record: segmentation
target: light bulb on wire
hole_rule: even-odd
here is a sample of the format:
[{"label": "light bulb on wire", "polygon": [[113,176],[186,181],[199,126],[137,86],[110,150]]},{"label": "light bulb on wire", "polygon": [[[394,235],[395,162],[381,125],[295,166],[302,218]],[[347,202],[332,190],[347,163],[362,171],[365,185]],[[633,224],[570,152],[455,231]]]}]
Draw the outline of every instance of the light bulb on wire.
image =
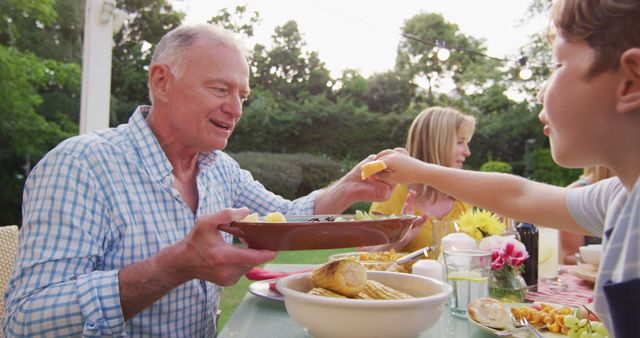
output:
[{"label": "light bulb on wire", "polygon": [[438,60],[442,61],[446,61],[450,57],[450,53],[449,49],[442,47],[438,49],[437,56]]},{"label": "light bulb on wire", "polygon": [[519,77],[523,80],[527,80],[531,78],[533,74],[533,73],[530,69],[525,67],[526,68],[521,68],[521,70],[519,72]]},{"label": "light bulb on wire", "polygon": [[532,77],[533,73],[528,67],[526,67],[528,61],[527,57],[521,57],[518,61],[519,64],[521,68],[519,72],[519,76],[521,79],[526,81]]}]

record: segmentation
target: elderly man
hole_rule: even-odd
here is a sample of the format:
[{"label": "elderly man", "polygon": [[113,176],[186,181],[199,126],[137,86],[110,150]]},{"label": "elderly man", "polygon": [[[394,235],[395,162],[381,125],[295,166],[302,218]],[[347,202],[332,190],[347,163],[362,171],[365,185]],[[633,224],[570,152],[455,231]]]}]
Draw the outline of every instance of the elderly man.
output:
[{"label": "elderly man", "polygon": [[229,236],[218,231],[216,226],[243,218],[250,210],[262,214],[276,210],[286,214],[339,213],[357,200],[385,200],[390,195],[390,184],[377,180],[360,181],[358,166],[335,184],[294,201],[286,200],[268,191],[222,151],[242,114],[242,103],[249,94],[249,71],[244,48],[232,33],[210,25],[180,26],[162,38],[157,46],[150,65],[148,83],[153,106],[139,106],[128,123],[115,128],[72,138],[63,142],[41,160],[30,175],[24,190],[23,219],[19,251],[7,296],[4,330],[6,336],[149,336],[182,337],[216,336],[215,316],[222,286],[233,284],[249,269],[274,258],[276,252],[233,247]]}]

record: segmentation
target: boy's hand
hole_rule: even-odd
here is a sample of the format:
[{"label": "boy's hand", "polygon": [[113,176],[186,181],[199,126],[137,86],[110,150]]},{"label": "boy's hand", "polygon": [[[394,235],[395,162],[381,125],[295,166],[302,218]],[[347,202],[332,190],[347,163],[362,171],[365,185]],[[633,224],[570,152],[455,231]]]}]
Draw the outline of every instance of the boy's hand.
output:
[{"label": "boy's hand", "polygon": [[418,179],[420,171],[423,171],[427,164],[408,155],[403,148],[397,148],[393,150],[384,150],[376,155],[376,160],[381,160],[385,163],[387,167],[385,170],[375,174],[373,176],[385,181],[400,184],[423,183]]}]

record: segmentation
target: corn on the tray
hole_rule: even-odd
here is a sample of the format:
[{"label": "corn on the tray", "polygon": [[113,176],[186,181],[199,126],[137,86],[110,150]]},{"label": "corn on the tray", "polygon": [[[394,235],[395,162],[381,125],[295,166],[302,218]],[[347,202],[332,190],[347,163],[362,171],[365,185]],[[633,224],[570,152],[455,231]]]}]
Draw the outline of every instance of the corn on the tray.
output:
[{"label": "corn on the tray", "polygon": [[368,280],[363,290],[354,298],[361,299],[389,300],[398,299],[409,299],[413,297],[385,285],[376,281]]},{"label": "corn on the tray", "polygon": [[312,282],[315,287],[320,287],[348,297],[356,296],[365,286],[367,281],[366,270],[363,265],[356,261],[348,259],[341,259],[343,260],[332,261],[317,268],[312,272],[311,277]]},{"label": "corn on the tray", "polygon": [[370,300],[381,300],[408,299],[413,297],[376,281],[371,280],[367,280],[366,270],[360,262],[350,259],[342,259],[327,263],[315,269],[311,275],[311,281],[314,288],[308,292],[308,294],[332,297],[337,297]]},{"label": "corn on the tray", "polygon": [[346,298],[348,297],[342,295],[323,288],[316,287],[307,292],[308,294],[313,295],[325,296],[329,297],[340,298]]}]

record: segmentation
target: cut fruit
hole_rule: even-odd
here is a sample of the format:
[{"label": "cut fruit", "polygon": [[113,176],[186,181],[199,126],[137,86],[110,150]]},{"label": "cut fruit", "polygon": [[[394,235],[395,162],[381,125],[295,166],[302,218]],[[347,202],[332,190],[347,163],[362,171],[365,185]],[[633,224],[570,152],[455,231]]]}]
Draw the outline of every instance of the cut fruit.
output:
[{"label": "cut fruit", "polygon": [[539,242],[539,251],[538,264],[541,264],[545,262],[550,259],[553,253],[553,247],[551,244]]},{"label": "cut fruit", "polygon": [[378,161],[373,161],[363,164],[361,168],[361,176],[362,180],[365,180],[370,176],[387,168],[385,163],[383,161],[377,160]]},{"label": "cut fruit", "polygon": [[450,276],[449,275],[448,280],[453,281],[466,281],[476,283],[487,283],[488,281],[488,277],[483,277],[463,276]]},{"label": "cut fruit", "polygon": [[259,217],[257,213],[252,213],[248,215],[241,220],[243,222],[257,222],[259,221]]},{"label": "cut fruit", "polygon": [[266,222],[277,223],[283,223],[287,222],[287,221],[285,217],[282,213],[278,212],[271,212],[273,213],[268,213],[265,217],[264,215],[264,219]]}]

